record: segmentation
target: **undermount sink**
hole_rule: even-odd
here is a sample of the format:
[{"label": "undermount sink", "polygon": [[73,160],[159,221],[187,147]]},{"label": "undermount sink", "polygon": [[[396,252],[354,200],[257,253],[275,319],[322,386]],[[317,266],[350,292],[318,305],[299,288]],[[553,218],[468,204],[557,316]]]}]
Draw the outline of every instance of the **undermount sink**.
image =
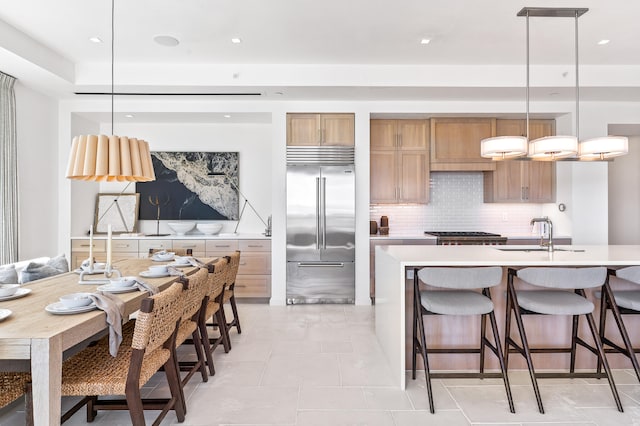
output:
[{"label": "undermount sink", "polygon": [[[527,252],[548,252],[548,249],[543,247],[538,247],[540,248],[498,248],[496,249],[502,251]],[[583,249],[574,249],[558,248],[554,248],[553,251],[554,252],[562,251],[567,252],[585,252],[585,250]]]}]

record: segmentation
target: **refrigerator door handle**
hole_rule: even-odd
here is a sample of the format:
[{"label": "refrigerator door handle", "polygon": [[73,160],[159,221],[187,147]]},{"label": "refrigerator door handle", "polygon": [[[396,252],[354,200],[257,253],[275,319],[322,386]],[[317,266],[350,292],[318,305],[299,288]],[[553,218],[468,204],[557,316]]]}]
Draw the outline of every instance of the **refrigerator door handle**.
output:
[{"label": "refrigerator door handle", "polygon": [[320,178],[316,176],[316,218],[315,216],[316,222],[316,230],[315,234],[316,240],[316,250],[320,250],[320,226],[321,214],[320,191]]},{"label": "refrigerator door handle", "polygon": [[323,176],[321,186],[322,190],[321,195],[322,193],[322,205],[321,209],[322,217],[322,248],[326,250],[326,228],[327,230],[326,221],[326,178]]},{"label": "refrigerator door handle", "polygon": [[344,263],[342,262],[298,262],[297,265],[299,267],[344,267]]}]

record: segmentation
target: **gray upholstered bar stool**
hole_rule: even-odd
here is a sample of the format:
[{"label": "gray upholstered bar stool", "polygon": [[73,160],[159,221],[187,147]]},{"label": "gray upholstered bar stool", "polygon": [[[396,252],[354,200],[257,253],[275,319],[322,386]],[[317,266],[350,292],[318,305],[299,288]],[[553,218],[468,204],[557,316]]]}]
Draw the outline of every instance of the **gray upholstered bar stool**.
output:
[{"label": "gray upholstered bar stool", "polygon": [[[607,378],[618,410],[623,411],[619,396],[609,367],[592,313],[594,309],[593,303],[587,299],[584,289],[602,287],[606,287],[608,282],[607,269],[602,267],[568,268],[562,267],[531,267],[518,270],[508,269],[507,299],[505,329],[505,362],[508,368],[509,352],[518,352],[526,359],[535,395],[540,413],[545,413],[537,381],[538,378]],[[528,343],[522,317],[524,315],[572,315],[572,331],[570,347],[552,348],[532,348]],[[570,353],[570,369],[569,373],[555,372],[537,373],[534,368],[531,353]],[[575,361],[577,345],[583,346],[596,355],[604,367],[604,375],[598,372],[575,372]],[[590,345],[578,336],[579,318],[582,314],[586,317],[595,346]],[[511,337],[510,330],[513,311],[522,344],[517,344]],[[515,290],[515,279],[534,286],[546,288],[546,290]]]},{"label": "gray upholstered bar stool", "polygon": [[[629,358],[636,374],[640,381],[640,366],[635,353],[640,352],[640,348],[634,348],[628,335],[626,327],[623,321],[622,315],[627,315],[640,314],[640,266],[632,266],[616,270],[609,270],[609,274],[613,275],[627,283],[635,284],[637,288],[630,290],[620,290],[612,291],[611,287],[608,285],[603,288],[601,299],[600,322],[600,336],[602,341],[605,346],[605,352],[615,352],[624,354]],[[624,347],[616,343],[606,336],[606,319],[608,311],[611,311],[617,325]],[[598,371],[600,371],[600,365],[598,365]]]},{"label": "gray upholstered bar stool", "polygon": [[[502,280],[502,267],[473,267],[469,268],[445,267],[426,267],[421,269],[414,268],[414,295],[412,361],[412,379],[416,379],[416,364],[418,352],[423,357],[427,390],[431,414],[435,413],[431,382],[431,378],[503,378],[510,411],[514,413],[515,411],[495,317],[494,308],[489,289],[500,284]],[[480,348],[428,348],[425,334],[424,317],[430,315],[481,315]],[[428,353],[476,353],[480,355],[479,373],[464,372],[434,373],[429,370]],[[484,373],[484,356],[485,348],[489,348],[497,357],[500,363],[501,373]],[[494,341],[493,345],[486,337],[486,321],[489,315]],[[420,282],[439,289],[420,290]]]}]

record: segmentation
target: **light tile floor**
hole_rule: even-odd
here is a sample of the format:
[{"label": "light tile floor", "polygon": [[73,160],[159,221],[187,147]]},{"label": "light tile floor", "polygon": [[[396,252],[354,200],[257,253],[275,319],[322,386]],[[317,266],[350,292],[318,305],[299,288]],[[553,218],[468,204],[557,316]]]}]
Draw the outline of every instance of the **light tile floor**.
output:
[{"label": "light tile floor", "polygon": [[[233,350],[226,355],[220,346],[214,354],[217,374],[203,384],[196,375],[187,388],[188,412],[184,425],[243,425],[322,426],[359,425],[382,426],[445,425],[574,425],[640,425],[640,385],[631,370],[616,370],[615,377],[625,410],[623,414],[616,411],[607,382],[595,380],[543,380],[541,385],[546,414],[538,413],[527,372],[515,371],[510,373],[517,414],[509,414],[502,382],[498,380],[438,380],[434,382],[436,414],[429,414],[423,374],[414,381],[409,378],[406,392],[393,388],[388,368],[374,333],[374,307],[337,305],[276,307],[254,304],[241,304],[242,335],[232,331]],[[0,425],[24,425],[24,415],[18,402],[0,412]],[[130,421],[127,412],[100,412],[94,424],[107,425],[129,425]],[[146,396],[165,396],[169,393],[160,376],[155,376],[145,389]],[[83,410],[65,424],[86,425]],[[171,412],[162,425],[179,424]],[[66,398],[63,405],[67,406],[74,401]],[[149,422],[155,417],[147,415]]]}]

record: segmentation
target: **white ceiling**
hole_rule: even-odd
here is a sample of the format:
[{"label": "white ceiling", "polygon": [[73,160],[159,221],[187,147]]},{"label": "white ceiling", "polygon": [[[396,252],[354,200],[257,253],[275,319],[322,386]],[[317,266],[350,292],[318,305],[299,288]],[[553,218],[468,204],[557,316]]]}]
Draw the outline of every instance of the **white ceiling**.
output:
[{"label": "white ceiling", "polygon": [[[579,18],[581,78],[584,99],[639,100],[640,56],[640,1],[630,0],[541,0],[531,3],[518,0],[401,0],[393,1],[369,0],[116,0],[115,34],[116,92],[233,93],[261,93],[253,98],[270,99],[481,99],[518,99],[523,95],[525,52],[525,18],[515,16],[522,7],[586,7],[591,10]],[[64,98],[75,91],[110,91],[110,0],[0,0],[0,69],[40,89]],[[541,86],[539,91],[568,99],[573,96],[574,24],[571,18],[531,18],[531,39],[532,86]],[[155,35],[172,35],[180,40],[178,47],[163,47],[153,42]],[[537,83],[538,70],[545,67],[568,78],[558,84],[559,76]],[[105,43],[95,45],[87,39],[98,35]],[[487,67],[487,76],[479,78],[477,68]],[[616,77],[619,70],[626,70],[633,76]],[[231,43],[232,36],[242,38],[240,45]],[[608,45],[597,45],[600,39],[612,40]],[[419,44],[422,38],[432,39],[428,45]],[[345,78],[351,65],[358,69]]]}]

